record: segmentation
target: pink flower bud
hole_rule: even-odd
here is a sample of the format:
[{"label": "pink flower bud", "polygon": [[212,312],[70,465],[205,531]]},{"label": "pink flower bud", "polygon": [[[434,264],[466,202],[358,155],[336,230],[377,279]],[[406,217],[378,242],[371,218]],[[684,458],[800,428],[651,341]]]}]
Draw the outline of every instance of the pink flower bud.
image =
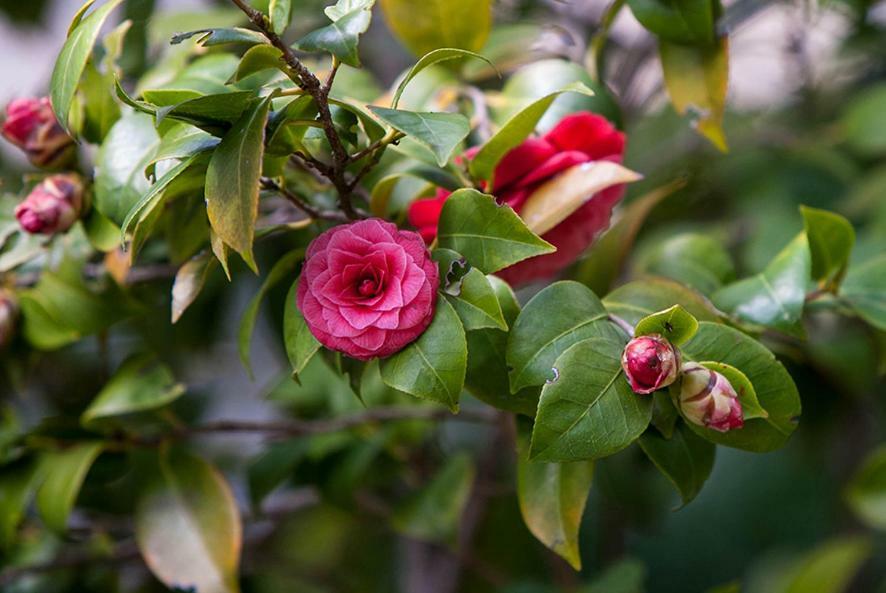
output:
[{"label": "pink flower bud", "polygon": [[33,165],[43,168],[60,168],[70,163],[74,154],[74,141],[59,124],[52,110],[49,97],[37,98],[17,99],[8,104],[6,111],[6,118],[2,127],[2,134],[9,141],[24,150]]},{"label": "pink flower bud", "polygon": [[33,189],[29,195],[15,208],[15,215],[23,229],[29,233],[50,235],[66,231],[78,220],[83,209],[83,186],[78,176],[71,174],[49,176]]},{"label": "pink flower bud", "polygon": [[4,347],[10,343],[15,333],[18,310],[17,302],[13,294],[9,291],[4,289],[0,289],[0,348]]},{"label": "pink flower bud", "polygon": [[641,394],[648,394],[671,384],[677,379],[680,362],[679,352],[669,341],[658,335],[647,335],[632,339],[625,348],[622,358],[622,366],[634,392]]},{"label": "pink flower bud", "polygon": [[680,397],[680,406],[685,418],[692,423],[722,432],[743,427],[743,417],[742,408],[736,392],[725,376],[696,363],[686,363],[682,369],[682,381]]}]

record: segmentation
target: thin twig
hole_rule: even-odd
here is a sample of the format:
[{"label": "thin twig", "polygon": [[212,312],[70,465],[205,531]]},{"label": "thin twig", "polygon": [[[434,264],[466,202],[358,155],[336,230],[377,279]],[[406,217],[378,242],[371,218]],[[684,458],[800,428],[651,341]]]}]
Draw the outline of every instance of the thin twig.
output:
[{"label": "thin twig", "polygon": [[313,219],[320,220],[327,220],[341,222],[347,222],[348,218],[343,214],[337,211],[331,210],[323,210],[316,208],[308,203],[300,197],[272,179],[267,177],[262,177],[260,182],[263,188],[269,190],[277,192],[297,208]]},{"label": "thin twig", "polygon": [[0,573],[0,590],[27,576],[44,574],[65,569],[79,568],[91,565],[101,564],[106,565],[114,565],[135,560],[139,555],[138,547],[132,540],[118,545],[108,553],[102,554],[97,554],[93,552],[80,552],[63,555],[44,563],[9,568]]}]

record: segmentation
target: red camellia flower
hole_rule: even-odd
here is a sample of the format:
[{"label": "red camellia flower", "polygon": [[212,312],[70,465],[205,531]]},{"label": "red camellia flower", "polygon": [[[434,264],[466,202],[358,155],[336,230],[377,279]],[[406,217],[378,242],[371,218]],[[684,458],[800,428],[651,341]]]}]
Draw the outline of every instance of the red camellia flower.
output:
[{"label": "red camellia flower", "polygon": [[66,231],[79,219],[84,203],[82,182],[75,174],[60,174],[48,177],[33,189],[26,199],[16,207],[14,213],[22,228],[29,233],[49,235]]},{"label": "red camellia flower", "polygon": [[[509,205],[519,214],[528,197],[544,182],[573,166],[592,161],[605,160],[621,163],[626,138],[607,120],[601,116],[587,112],[581,112],[564,117],[554,128],[541,138],[530,138],[506,154],[496,168],[491,192],[499,202]],[[496,273],[514,286],[552,277],[575,260],[609,224],[612,209],[623,195],[623,185],[608,188],[596,194],[568,217],[541,237],[558,248],[556,252],[531,258]],[[408,213],[409,222],[417,229],[426,242],[430,243],[435,238],[441,210],[450,193],[439,188],[435,197],[416,201],[411,204]],[[476,152],[474,148],[465,155],[469,158]]]},{"label": "red camellia flower", "polygon": [[378,219],[369,219],[335,227],[318,236],[308,247],[305,263],[298,286],[297,303],[311,332],[324,346],[361,360],[388,356],[400,350],[420,336],[432,321],[437,297],[438,270],[420,236],[414,232],[399,230],[394,224]]},{"label": "red camellia flower", "polygon": [[74,140],[66,133],[56,119],[48,97],[16,99],[8,104],[6,110],[6,118],[2,127],[2,133],[5,138],[26,152],[29,159],[34,165],[43,168],[60,168],[73,157]]},{"label": "red camellia flower", "polygon": [[634,392],[640,394],[648,394],[671,384],[675,381],[679,373],[680,363],[679,351],[667,340],[657,335],[646,335],[632,339],[625,348],[622,358],[622,366]]}]

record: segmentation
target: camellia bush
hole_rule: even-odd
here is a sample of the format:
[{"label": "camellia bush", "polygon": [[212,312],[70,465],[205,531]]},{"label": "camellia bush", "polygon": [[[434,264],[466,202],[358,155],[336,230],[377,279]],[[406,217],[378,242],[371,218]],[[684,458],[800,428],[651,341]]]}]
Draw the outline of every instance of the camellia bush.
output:
[{"label": "camellia bush", "polygon": [[[236,0],[190,15],[151,15],[151,2],[88,1],[73,17],[44,97],[14,99],[7,107],[1,134],[34,165],[2,198],[0,323],[4,376],[0,441],[0,590],[13,592],[120,591],[240,592],[701,591],[798,592],[885,591],[884,539],[872,534],[886,526],[886,462],[882,373],[886,340],[886,93],[881,60],[886,35],[868,20],[867,3],[834,2],[849,20],[845,52],[858,52],[853,76],[776,114],[726,113],[730,31],[756,9],[741,1],[724,10],[718,0],[615,0],[564,48],[544,44],[543,3],[511,3],[493,10],[490,0],[341,0],[321,11],[305,2]],[[768,525],[813,523],[825,510],[763,494],[782,477],[753,473],[706,494],[710,530],[720,541],[719,563],[657,581],[626,554],[625,532],[675,505],[690,513],[719,456],[744,460],[735,450],[766,457],[796,441],[822,476],[841,450],[835,484],[844,519],[827,542],[798,538],[802,553],[748,572],[742,537],[764,552]],[[628,11],[644,27],[645,59],[660,70],[668,105],[662,114],[613,91],[617,74],[630,77],[630,51],[609,38],[610,26]],[[387,89],[360,63],[373,19],[380,20],[415,58]],[[705,555],[687,532],[668,554]],[[242,402],[265,399],[265,416],[255,417]],[[243,368],[233,368],[224,348],[234,343]]]}]

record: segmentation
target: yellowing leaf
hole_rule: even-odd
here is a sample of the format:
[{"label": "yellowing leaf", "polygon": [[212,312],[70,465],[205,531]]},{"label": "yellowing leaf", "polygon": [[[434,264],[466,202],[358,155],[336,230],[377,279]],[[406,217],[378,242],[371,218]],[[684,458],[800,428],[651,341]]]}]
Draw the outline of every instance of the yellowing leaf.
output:
[{"label": "yellowing leaf", "polygon": [[676,111],[682,115],[692,112],[696,116],[695,125],[697,130],[723,152],[728,150],[725,136],[722,127],[722,122],[725,109],[728,81],[728,38],[724,37],[715,46],[691,46],[660,42],[659,49],[666,88]]},{"label": "yellowing leaf", "polygon": [[639,180],[641,175],[616,163],[609,161],[594,161],[573,166],[543,184],[530,195],[519,214],[529,229],[537,235],[541,235],[552,229],[572,214],[587,202],[598,192],[612,186]]}]

